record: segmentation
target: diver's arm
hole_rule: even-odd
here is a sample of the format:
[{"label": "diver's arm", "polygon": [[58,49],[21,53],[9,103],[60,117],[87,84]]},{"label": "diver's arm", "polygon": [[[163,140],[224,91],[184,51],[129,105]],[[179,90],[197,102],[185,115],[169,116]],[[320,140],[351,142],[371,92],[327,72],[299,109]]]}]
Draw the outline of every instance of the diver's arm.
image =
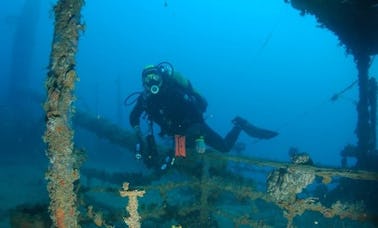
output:
[{"label": "diver's arm", "polygon": [[206,100],[199,92],[195,90],[190,81],[188,79],[188,87],[187,89],[191,98],[191,101],[196,108],[197,108],[200,113],[204,113],[206,111],[207,107],[208,104]]}]

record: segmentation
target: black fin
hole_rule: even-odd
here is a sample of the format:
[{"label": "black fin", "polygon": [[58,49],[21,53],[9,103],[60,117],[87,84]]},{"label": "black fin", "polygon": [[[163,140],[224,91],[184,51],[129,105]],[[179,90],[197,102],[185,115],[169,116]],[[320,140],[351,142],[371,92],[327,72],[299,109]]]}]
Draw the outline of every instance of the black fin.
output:
[{"label": "black fin", "polygon": [[245,133],[252,137],[258,138],[261,139],[270,139],[277,136],[278,134],[278,132],[273,131],[257,127],[252,125],[248,123],[247,125],[242,128]]},{"label": "black fin", "polygon": [[240,117],[235,117],[232,122],[237,126],[241,128],[246,134],[252,137],[262,139],[269,139],[277,136],[278,134],[278,132],[273,131],[257,127],[251,124],[246,120],[245,119]]}]

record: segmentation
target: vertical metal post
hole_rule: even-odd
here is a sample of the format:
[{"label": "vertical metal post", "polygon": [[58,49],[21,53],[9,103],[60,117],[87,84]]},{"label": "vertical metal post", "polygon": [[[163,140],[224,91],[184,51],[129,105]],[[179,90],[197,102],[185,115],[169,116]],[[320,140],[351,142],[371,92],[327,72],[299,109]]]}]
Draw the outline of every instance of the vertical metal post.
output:
[{"label": "vertical metal post", "polygon": [[73,92],[77,76],[75,69],[75,59],[80,31],[84,30],[81,21],[81,9],[84,4],[84,0],[59,0],[54,8],[55,17],[54,32],[50,61],[49,70],[46,81],[47,97],[44,107],[46,114],[46,130],[44,136],[44,140],[47,145],[47,155],[49,159],[49,167],[46,174],[47,184],[50,200],[49,211],[55,227],[61,228],[66,227],[72,228],[79,227],[78,220],[78,211],[76,207],[77,196],[74,191],[74,183],[79,177],[79,172],[74,166],[74,157],[72,156],[74,148],[73,143],[73,131],[71,127],[71,119],[73,108],[72,103],[74,100]]},{"label": "vertical metal post", "polygon": [[374,77],[370,77],[369,82],[369,95],[370,115],[370,131],[369,150],[371,154],[372,155],[376,155],[377,151],[376,150],[376,126],[377,98],[377,82],[375,78]]},{"label": "vertical metal post", "polygon": [[359,166],[364,166],[366,161],[367,156],[369,151],[370,127],[369,120],[370,120],[369,113],[369,81],[368,72],[370,59],[369,55],[362,52],[358,53],[360,54],[355,55],[358,72],[359,86],[359,99],[357,108],[358,114],[358,119],[356,132],[358,140],[358,152],[357,157]]}]

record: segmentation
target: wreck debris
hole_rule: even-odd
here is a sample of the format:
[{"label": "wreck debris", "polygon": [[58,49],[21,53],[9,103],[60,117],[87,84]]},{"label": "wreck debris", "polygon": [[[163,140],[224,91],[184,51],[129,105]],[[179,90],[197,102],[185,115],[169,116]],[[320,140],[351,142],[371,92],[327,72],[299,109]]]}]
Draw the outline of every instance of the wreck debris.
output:
[{"label": "wreck debris", "polygon": [[129,183],[125,182],[124,184],[123,182],[123,188],[120,192],[121,197],[128,197],[129,201],[127,206],[126,209],[129,214],[129,217],[125,218],[124,217],[124,222],[131,228],[139,228],[141,227],[140,220],[141,218],[138,212],[138,197],[143,197],[145,193],[144,189],[143,191],[135,190],[129,190]]},{"label": "wreck debris", "polygon": [[[267,192],[274,200],[278,202],[282,201],[293,202],[297,199],[296,195],[302,192],[302,190],[314,181],[315,175],[313,171],[307,172],[302,172],[302,171],[290,168],[284,169],[285,168],[280,168],[271,172],[267,180]],[[312,161],[308,154],[304,153],[291,153],[291,159],[294,164],[307,164]]]}]

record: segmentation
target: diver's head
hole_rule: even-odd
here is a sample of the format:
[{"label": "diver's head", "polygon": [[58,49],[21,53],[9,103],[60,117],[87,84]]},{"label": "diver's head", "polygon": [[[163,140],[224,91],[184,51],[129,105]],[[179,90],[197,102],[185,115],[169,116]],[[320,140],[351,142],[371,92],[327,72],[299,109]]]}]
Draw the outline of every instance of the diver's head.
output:
[{"label": "diver's head", "polygon": [[142,79],[143,85],[146,90],[152,94],[158,94],[160,90],[166,77],[173,75],[173,69],[172,65],[166,62],[163,62],[159,64],[155,66],[156,65],[149,65],[145,67],[142,73]]},{"label": "diver's head", "polygon": [[142,79],[143,85],[147,91],[151,92],[153,94],[157,94],[159,91],[163,83],[163,79],[156,66],[152,65],[149,65],[145,67],[142,73]]}]

